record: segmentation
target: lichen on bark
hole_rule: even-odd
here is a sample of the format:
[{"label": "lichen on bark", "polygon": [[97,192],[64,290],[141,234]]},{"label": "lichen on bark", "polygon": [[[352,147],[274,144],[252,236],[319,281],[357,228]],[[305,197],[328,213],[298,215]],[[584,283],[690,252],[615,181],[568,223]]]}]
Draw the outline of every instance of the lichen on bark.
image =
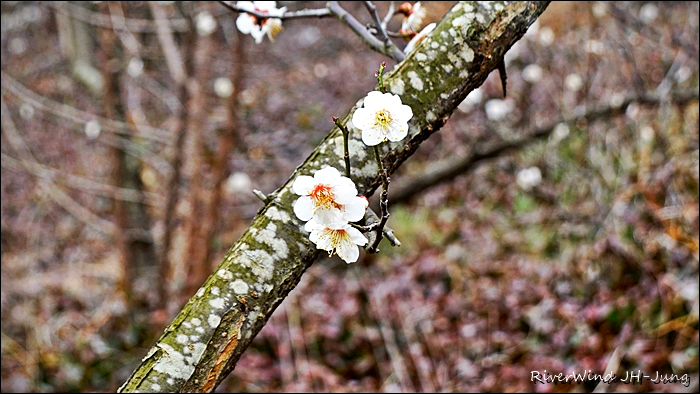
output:
[{"label": "lichen on bark", "polygon": [[[343,170],[342,132],[335,126],[327,136],[279,189],[271,194],[239,241],[234,244],[222,261],[198,292],[185,306],[120,390],[120,392],[153,391],[212,391],[234,367],[236,362],[276,308],[296,285],[304,272],[320,253],[310,241],[301,221],[293,215],[292,204],[298,197],[290,187],[298,175],[310,175],[327,165]],[[409,125],[409,136],[400,142],[381,144],[383,160],[389,173],[393,173],[429,136],[440,128],[470,91],[481,85],[488,75],[503,59],[504,54],[525,32],[547,6],[547,2],[461,2],[456,4],[424,41],[386,76],[386,83],[392,93],[400,95],[404,104],[411,106],[414,116]],[[361,98],[341,122],[350,129],[351,174],[360,194],[370,196],[381,183],[373,154],[367,154],[359,132],[350,122],[354,111],[362,105]]]}]

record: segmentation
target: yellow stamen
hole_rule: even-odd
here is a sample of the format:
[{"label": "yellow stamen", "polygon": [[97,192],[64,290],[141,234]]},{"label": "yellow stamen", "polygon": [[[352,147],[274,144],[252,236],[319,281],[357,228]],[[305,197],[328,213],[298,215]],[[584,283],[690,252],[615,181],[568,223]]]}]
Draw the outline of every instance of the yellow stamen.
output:
[{"label": "yellow stamen", "polygon": [[375,113],[375,125],[380,127],[385,128],[391,124],[392,120],[391,114],[386,110],[381,110]]}]

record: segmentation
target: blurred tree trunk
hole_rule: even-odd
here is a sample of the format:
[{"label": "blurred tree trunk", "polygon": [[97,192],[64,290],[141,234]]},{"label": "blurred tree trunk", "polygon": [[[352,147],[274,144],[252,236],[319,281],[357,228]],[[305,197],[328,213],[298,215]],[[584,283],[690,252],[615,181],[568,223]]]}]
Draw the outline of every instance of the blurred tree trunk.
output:
[{"label": "blurred tree trunk", "polygon": [[190,130],[188,153],[185,158],[190,188],[189,200],[192,208],[188,222],[187,253],[185,258],[187,273],[185,294],[188,298],[192,296],[211,271],[209,263],[205,258],[209,245],[207,245],[205,211],[212,198],[213,191],[206,164],[202,159],[210,156],[205,150],[205,120],[207,116],[206,110],[209,103],[205,89],[210,89],[210,68],[207,63],[211,61],[213,45],[211,36],[197,36],[196,44],[191,53],[193,58],[194,68],[199,72],[190,79],[190,88],[191,96],[188,104],[191,114],[188,126]]},{"label": "blurred tree trunk", "polygon": [[[216,228],[220,203],[222,199],[223,185],[230,173],[227,164],[229,158],[237,146],[240,150],[244,148],[238,115],[238,100],[245,75],[245,36],[236,29],[236,43],[233,57],[235,64],[232,78],[233,88],[233,93],[227,100],[227,124],[220,137],[218,149],[212,168],[212,172],[214,180],[214,185],[211,191],[211,199],[206,209],[204,222],[205,248],[202,264],[208,268],[214,251],[214,238],[217,233]],[[190,294],[194,294],[195,290],[199,288],[209,274],[209,268],[203,274],[198,277]]]},{"label": "blurred tree trunk", "polygon": [[[159,33],[159,38],[163,48],[163,52],[170,52],[169,62],[181,62],[183,76],[172,70],[178,66],[173,64],[170,68],[178,100],[181,104],[178,120],[175,130],[175,137],[174,152],[172,162],[173,171],[167,185],[167,199],[164,218],[164,234],[158,262],[159,271],[158,290],[159,299],[158,304],[158,310],[167,310],[169,295],[168,285],[170,281],[171,263],[169,257],[176,226],[175,219],[180,192],[180,184],[182,180],[183,155],[184,143],[187,131],[190,126],[189,121],[196,116],[189,116],[193,110],[189,104],[192,99],[194,87],[191,79],[194,69],[195,28],[191,16],[185,18],[190,32],[183,37],[181,45],[183,56],[175,56],[177,49],[168,37],[174,35],[166,23],[164,14],[158,4],[150,3],[155,18],[160,24],[163,31]],[[182,14],[186,16],[191,15],[191,10],[184,10],[185,5],[182,1],[178,5]]]},{"label": "blurred tree trunk", "polygon": [[[140,202],[132,202],[114,199],[114,212],[117,223],[117,242],[119,246],[123,272],[124,284],[123,288],[128,299],[132,300],[131,285],[142,269],[155,266],[156,262],[156,254],[154,241],[151,232],[151,220],[142,198]],[[121,72],[124,68],[118,59],[123,59],[124,55],[120,52],[116,33],[112,30],[104,29],[101,34],[103,53],[103,71],[104,85],[103,100],[106,117],[124,122],[127,118],[120,87]],[[114,176],[115,187],[134,190],[143,195],[143,184],[140,177],[140,160],[125,153],[125,146],[132,139],[128,135],[121,138],[122,146],[115,147],[112,151],[114,162]]]},{"label": "blurred tree trunk", "polygon": [[[147,391],[186,391],[190,392],[211,391],[233,370],[238,359],[277,307],[297,284],[305,270],[313,263],[319,253],[293,212],[292,205],[298,196],[290,188],[297,175],[310,175],[325,165],[344,168],[342,134],[336,126],[280,188],[268,196],[268,200],[239,241],[234,244],[215,271],[182,310],[122,387],[120,392]],[[482,84],[492,70],[498,67],[507,51],[547,7],[548,2],[516,2],[505,6],[500,2],[461,2],[455,5],[424,42],[385,78],[390,92],[401,95],[403,103],[412,107],[414,116],[410,123],[408,137],[401,142],[382,145],[381,149],[385,167],[391,174],[418,148],[420,144],[443,125],[469,92]],[[377,165],[356,130],[350,136],[352,175],[360,194],[371,195],[380,184]],[[361,101],[343,118],[342,123],[347,123],[356,108],[362,105]]]}]

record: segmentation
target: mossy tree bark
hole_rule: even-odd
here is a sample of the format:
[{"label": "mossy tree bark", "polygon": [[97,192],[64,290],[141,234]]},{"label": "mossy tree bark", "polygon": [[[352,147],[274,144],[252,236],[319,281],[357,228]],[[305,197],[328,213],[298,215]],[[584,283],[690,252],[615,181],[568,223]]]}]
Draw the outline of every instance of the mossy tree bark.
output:
[{"label": "mossy tree bark", "polygon": [[[342,133],[336,126],[280,188],[271,194],[239,241],[234,244],[215,271],[176,317],[120,390],[124,392],[146,391],[155,392],[186,391],[190,392],[211,391],[232,371],[241,355],[277,307],[297,284],[305,270],[315,261],[319,253],[293,212],[292,205],[298,196],[290,188],[298,175],[311,175],[326,165],[344,169]],[[502,63],[506,51],[523,36],[527,29],[547,7],[548,2],[460,2],[453,7],[432,33],[384,79],[389,91],[401,96],[402,101],[413,109],[414,116],[409,125],[409,135],[402,142],[381,144],[385,167],[391,174],[418,148],[420,144],[442,126],[470,91],[481,85],[490,73]],[[354,111],[363,105],[360,99],[342,121],[351,131],[349,144],[353,178],[361,195],[370,196],[381,183],[376,162],[371,151],[362,143],[359,131],[353,127],[350,120]]]}]

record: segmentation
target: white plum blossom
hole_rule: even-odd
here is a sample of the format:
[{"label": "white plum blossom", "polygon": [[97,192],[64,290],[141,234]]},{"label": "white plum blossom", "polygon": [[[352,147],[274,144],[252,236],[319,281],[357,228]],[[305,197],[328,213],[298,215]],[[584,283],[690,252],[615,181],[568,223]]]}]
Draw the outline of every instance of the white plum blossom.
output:
[{"label": "white plum blossom", "polygon": [[207,11],[203,11],[196,15],[195,20],[196,28],[199,36],[208,36],[216,30],[217,25],[216,21],[212,15]]},{"label": "white plum blossom", "polygon": [[320,224],[333,225],[357,221],[363,218],[368,205],[367,198],[357,196],[357,190],[353,181],[345,176],[341,176],[338,170],[333,167],[327,167],[316,172],[313,177],[309,176],[300,176],[296,178],[292,186],[294,192],[301,196],[294,204],[293,208],[296,215],[300,220],[307,221],[312,219]]},{"label": "white plum blossom", "polygon": [[540,184],[542,180],[542,175],[540,169],[537,167],[529,167],[531,168],[524,169],[518,172],[516,179],[516,183],[525,191],[530,191],[534,187]]},{"label": "white plum blossom", "polygon": [[427,14],[427,10],[423,7],[422,7],[420,2],[416,2],[416,3],[412,5],[406,1],[398,8],[397,13],[400,13],[404,15],[404,20],[403,18],[401,29],[407,32],[411,31],[416,32],[421,27],[423,20]]},{"label": "white plum blossom", "polygon": [[486,102],[484,109],[488,118],[494,121],[499,121],[505,119],[508,114],[515,108],[515,102],[510,98],[504,100],[498,99],[492,99]]},{"label": "white plum blossom", "polygon": [[220,77],[215,80],[214,85],[214,90],[217,96],[222,98],[226,98],[230,97],[234,90],[233,84],[229,78],[224,77]]},{"label": "white plum blossom", "polygon": [[244,34],[250,34],[255,40],[257,44],[261,43],[266,34],[272,42],[275,35],[279,33],[282,29],[282,22],[278,18],[284,14],[286,7],[276,8],[276,1],[238,1],[237,6],[244,10],[254,11],[260,14],[266,14],[271,17],[265,18],[260,18],[254,15],[245,12],[240,14],[236,21],[237,28]]},{"label": "white plum blossom", "polygon": [[305,229],[311,233],[309,239],[320,249],[327,251],[330,257],[335,253],[348,264],[356,262],[359,256],[359,251],[358,246],[365,246],[368,242],[367,238],[357,229],[346,223],[338,223],[331,226],[319,223],[312,219],[305,224]]},{"label": "white plum blossom", "polygon": [[93,140],[99,137],[101,131],[101,127],[99,122],[98,121],[93,119],[93,120],[86,122],[84,130],[86,135],[89,140]]},{"label": "white plum blossom", "polygon": [[414,50],[420,43],[429,33],[433,31],[436,26],[436,23],[431,23],[421,30],[421,32],[417,34],[409,41],[407,45],[404,49],[404,53],[407,54]]},{"label": "white plum blossom", "polygon": [[543,69],[539,65],[535,64],[530,64],[523,69],[522,74],[522,78],[527,82],[531,83],[535,83],[541,81],[543,77]]},{"label": "white plum blossom", "polygon": [[382,93],[378,91],[372,91],[364,98],[364,108],[357,109],[353,115],[352,122],[354,126],[362,131],[362,139],[365,144],[369,146],[373,146],[387,140],[394,142],[400,141],[406,137],[408,130],[408,122],[413,116],[412,110],[408,105],[403,105],[399,96],[388,93]]},{"label": "white plum blossom", "polygon": [[570,73],[565,79],[565,85],[568,90],[576,92],[582,89],[584,84],[581,76],[575,73]]}]

